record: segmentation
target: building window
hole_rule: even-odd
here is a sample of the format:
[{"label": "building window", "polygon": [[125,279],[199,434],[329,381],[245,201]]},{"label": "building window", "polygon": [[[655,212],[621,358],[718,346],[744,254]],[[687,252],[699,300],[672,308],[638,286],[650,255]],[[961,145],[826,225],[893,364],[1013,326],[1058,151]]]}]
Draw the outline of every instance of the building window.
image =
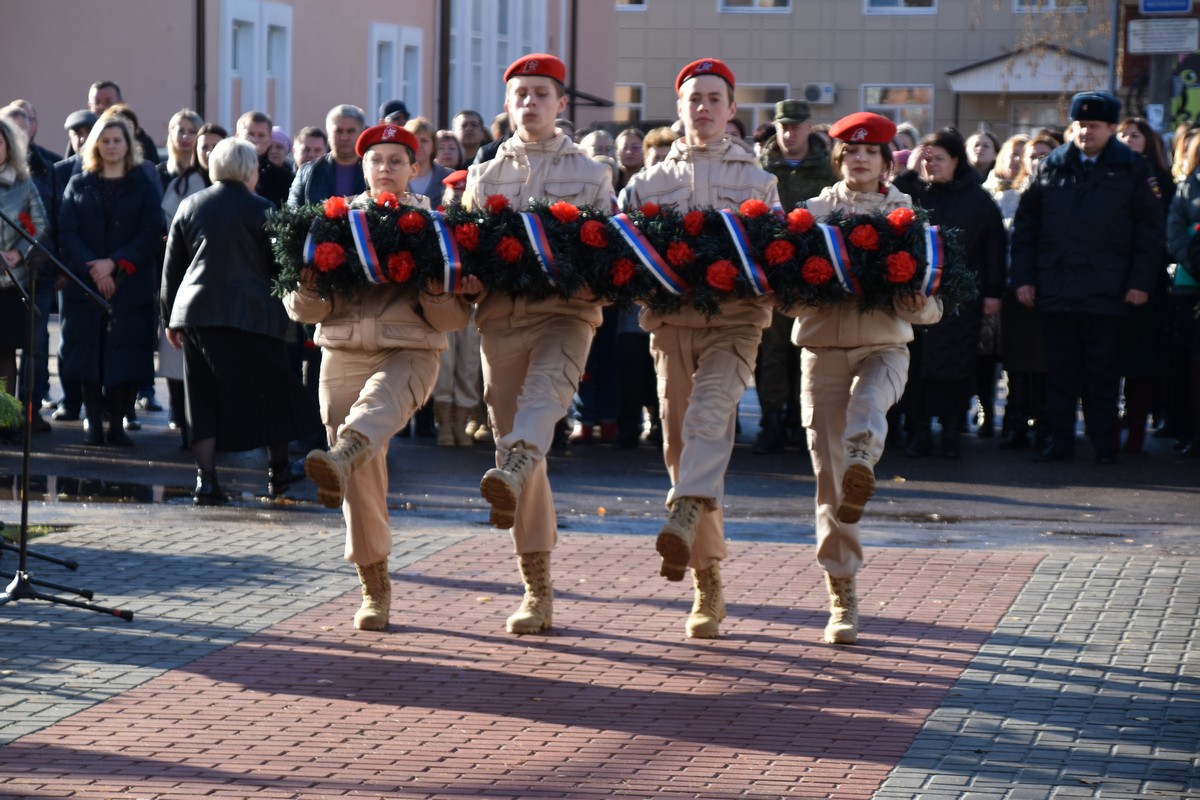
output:
[{"label": "building window", "polygon": [[291,50],[292,7],[283,3],[266,0],[228,0],[222,7],[219,71],[219,98],[217,120],[231,130],[239,116],[248,111],[261,111],[270,115],[275,125],[290,130],[291,96]]},{"label": "building window", "polygon": [[616,9],[619,11],[644,11],[646,6],[646,0],[616,0]]},{"label": "building window", "polygon": [[1014,102],[1012,110],[1012,134],[1022,134],[1031,135],[1039,129],[1061,127],[1064,116],[1060,104],[1054,100],[1038,101],[1031,100]]},{"label": "building window", "polygon": [[452,0],[450,15],[450,71],[449,102],[451,115],[465,109],[477,110],[486,122],[503,110],[504,94],[497,90],[500,77],[511,62],[525,53],[546,52],[546,0]]},{"label": "building window", "polygon": [[757,13],[790,13],[792,5],[791,0],[717,0],[718,12]]},{"label": "building window", "polygon": [[863,87],[863,108],[891,119],[897,123],[907,122],[915,126],[921,134],[930,133],[934,117],[933,110],[934,87],[929,85],[868,85]]},{"label": "building window", "polygon": [[776,103],[789,97],[790,89],[789,85],[747,84],[739,84],[736,89],[737,116],[744,126],[748,138],[760,125],[773,122]]},{"label": "building window", "polygon": [[645,118],[644,95],[644,84],[617,84],[614,88],[614,101],[613,120],[618,123],[631,124],[639,122]]},{"label": "building window", "polygon": [[414,117],[420,113],[421,103],[421,56],[423,37],[421,29],[374,22],[370,27],[370,39],[368,51],[368,85],[370,89],[371,108],[367,109],[369,115],[385,102],[397,99],[402,100]]},{"label": "building window", "polygon": [[869,15],[874,14],[935,14],[937,9],[937,0],[864,0],[864,13]]},{"label": "building window", "polygon": [[1084,12],[1088,9],[1086,0],[1013,0],[1013,14],[1030,13],[1040,13],[1057,11]]}]

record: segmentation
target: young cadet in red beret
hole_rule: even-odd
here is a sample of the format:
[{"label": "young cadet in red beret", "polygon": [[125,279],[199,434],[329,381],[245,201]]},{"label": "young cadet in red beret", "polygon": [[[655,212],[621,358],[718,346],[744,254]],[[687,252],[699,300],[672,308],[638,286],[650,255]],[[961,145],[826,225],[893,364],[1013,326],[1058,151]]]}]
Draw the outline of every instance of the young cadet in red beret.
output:
[{"label": "young cadet in red beret", "polygon": [[[534,299],[490,291],[479,298],[475,319],[481,333],[484,391],[497,445],[497,467],[488,471],[481,481],[481,493],[491,506],[490,522],[494,526],[511,530],[525,592],[520,608],[506,620],[507,631],[524,635],[548,629],[552,622],[552,586],[549,555],[557,540],[556,516],[545,463],[556,423],[564,416],[576,391],[594,333],[601,321],[601,310],[592,297]],[[500,145],[493,160],[469,167],[463,203],[469,208],[481,207],[493,195],[502,195],[515,209],[525,208],[530,197],[610,209],[613,188],[609,168],[594,161],[555,127],[555,120],[566,108],[564,63],[553,55],[534,53],[516,60],[505,72],[505,109],[513,123],[514,135]]]},{"label": "young cadet in red beret", "polygon": [[[356,565],[364,599],[354,618],[355,629],[382,630],[388,625],[391,591],[387,560],[392,544],[387,505],[388,480],[386,458],[389,442],[430,395],[437,376],[440,352],[446,347],[446,333],[466,326],[471,306],[461,296],[445,292],[439,280],[420,287],[392,282],[363,289],[352,297],[322,297],[316,289],[314,270],[310,268],[301,272],[301,287],[284,297],[285,307],[293,320],[317,325],[313,340],[323,348],[319,388],[320,407],[331,449],[310,451],[306,459],[306,473],[318,486],[318,500],[331,509],[341,505],[346,523],[345,558]],[[390,192],[400,204],[429,209],[429,199],[406,191],[418,144],[415,136],[397,124],[382,124],[364,130],[356,143],[369,191],[351,200],[350,208],[365,207]],[[480,290],[477,277],[462,282],[466,294]]]},{"label": "young cadet in red beret", "polygon": [[[863,561],[858,522],[874,489],[874,466],[882,455],[887,433],[886,413],[898,400],[907,381],[912,324],[933,324],[941,318],[941,301],[920,295],[895,301],[892,309],[859,313],[856,299],[849,298],[836,307],[798,308],[785,312],[798,316],[791,339],[802,351],[802,414],[816,481],[816,526],[817,560],[824,567],[832,614],[823,636],[828,643],[856,644],[858,611],[855,576]],[[841,179],[805,204],[819,221],[838,211],[849,216],[912,207],[911,198],[888,183],[892,160],[889,144],[897,128],[892,121],[873,113],[859,112],[839,120],[828,131],[833,139],[832,162]]]},{"label": "young cadet in red beret", "polygon": [[[655,544],[662,559],[661,574],[673,581],[682,580],[691,566],[696,596],[685,626],[688,637],[715,638],[725,614],[719,564],[726,556],[721,506],[724,476],[733,448],[737,405],[751,378],[762,331],[771,321],[773,297],[768,293],[757,300],[730,300],[723,303],[720,314],[710,321],[688,305],[673,313],[658,314],[645,307],[638,318],[643,328],[650,331],[660,394],[664,457],[673,484],[666,502],[671,510]],[[761,169],[749,145],[726,137],[726,123],[735,117],[734,74],[720,60],[708,58],[689,63],[676,78],[677,107],[685,132],[662,161],[632,177],[621,195],[624,207],[634,210],[650,202],[684,211],[695,208],[737,209],[744,201],[756,199],[778,209],[777,179]]]}]

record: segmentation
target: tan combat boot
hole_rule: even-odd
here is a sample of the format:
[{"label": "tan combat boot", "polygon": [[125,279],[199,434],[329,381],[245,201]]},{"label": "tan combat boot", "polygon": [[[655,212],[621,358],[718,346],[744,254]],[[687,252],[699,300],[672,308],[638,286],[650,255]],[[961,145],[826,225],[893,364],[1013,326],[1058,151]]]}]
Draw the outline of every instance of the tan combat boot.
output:
[{"label": "tan combat boot", "polygon": [[839,521],[849,524],[860,522],[866,504],[874,493],[875,481],[873,470],[869,462],[851,461],[844,474],[842,484],[842,499],[836,514]]},{"label": "tan combat boot", "polygon": [[367,459],[370,453],[368,442],[357,432],[348,429],[342,431],[333,446],[328,452],[321,450],[312,450],[305,458],[305,474],[318,486],[318,501],[327,508],[339,508],[343,502],[347,480],[351,473]]},{"label": "tan combat boot", "polygon": [[436,445],[440,447],[451,447],[456,446],[457,442],[454,429],[453,407],[451,403],[435,401],[434,406],[435,421],[437,433],[436,438]]},{"label": "tan combat boot", "polygon": [[356,565],[362,590],[363,601],[360,608],[354,615],[354,628],[361,630],[380,631],[386,629],[389,621],[389,613],[391,598],[391,587],[386,558],[382,561],[368,565]]},{"label": "tan combat boot", "polygon": [[472,411],[469,407],[454,406],[451,410],[451,423],[454,440],[455,445],[468,447],[473,446],[475,440],[467,431],[467,427]]},{"label": "tan combat boot", "polygon": [[480,488],[481,494],[491,505],[490,524],[496,528],[508,529],[513,527],[516,507],[522,487],[536,465],[536,460],[533,454],[518,444],[506,453],[499,467],[488,470],[481,481]]},{"label": "tan combat boot", "polygon": [[824,631],[824,641],[833,644],[857,644],[858,606],[855,577],[836,578],[826,573],[825,578],[830,601],[830,619]]},{"label": "tan combat boot", "polygon": [[693,570],[695,592],[694,603],[686,623],[687,636],[691,638],[717,638],[719,634],[719,624],[725,617],[726,611],[722,588],[719,565],[715,564],[703,570]]},{"label": "tan combat boot", "polygon": [[703,499],[695,497],[679,497],[673,502],[668,516],[658,536],[656,543],[657,552],[662,556],[661,575],[672,581],[681,581],[685,576],[698,523],[706,508],[706,503]]},{"label": "tan combat boot", "polygon": [[537,552],[519,555],[519,568],[525,588],[523,600],[517,611],[507,619],[506,628],[508,632],[518,634],[536,633],[550,628],[552,623],[553,590],[550,569],[550,552]]}]

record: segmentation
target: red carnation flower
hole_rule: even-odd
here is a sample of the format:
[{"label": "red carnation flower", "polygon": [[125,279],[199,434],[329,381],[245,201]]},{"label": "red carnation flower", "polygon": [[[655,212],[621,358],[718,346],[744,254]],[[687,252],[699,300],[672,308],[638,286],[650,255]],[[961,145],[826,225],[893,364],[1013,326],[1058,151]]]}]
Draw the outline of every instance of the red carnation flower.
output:
[{"label": "red carnation flower", "polygon": [[494,194],[487,197],[485,201],[485,206],[490,213],[495,214],[499,214],[509,206],[509,200],[503,195]]},{"label": "red carnation flower", "polygon": [[911,208],[903,207],[898,208],[887,214],[887,218],[889,225],[894,232],[901,235],[905,233],[910,226],[916,219],[916,214]]},{"label": "red carnation flower", "polygon": [[795,254],[795,247],[788,241],[784,239],[778,239],[769,244],[765,251],[765,257],[769,266],[777,266],[791,260]]},{"label": "red carnation flower", "polygon": [[135,274],[137,270],[136,265],[129,261],[124,259],[117,260],[117,268],[124,272],[126,275],[131,275]]},{"label": "red carnation flower", "polygon": [[591,247],[599,249],[607,247],[608,243],[604,228],[604,224],[596,220],[588,220],[581,225],[580,234],[580,240],[585,244]]},{"label": "red carnation flower", "polygon": [[687,212],[683,219],[683,227],[688,236],[694,237],[698,236],[702,232],[705,221],[705,216],[704,212],[697,210]]},{"label": "red carnation flower", "polygon": [[425,219],[418,211],[407,211],[398,217],[397,224],[400,230],[407,235],[415,235],[424,229],[425,225]]},{"label": "red carnation flower", "polygon": [[397,283],[403,283],[409,280],[415,267],[415,261],[412,255],[409,251],[405,250],[388,256],[387,263],[388,275],[392,282]]},{"label": "red carnation flower", "polygon": [[722,259],[709,265],[706,272],[706,281],[712,288],[725,292],[731,292],[734,288],[737,269],[729,260]]},{"label": "red carnation flower", "polygon": [[314,266],[321,272],[328,272],[341,266],[346,260],[345,250],[335,242],[324,242],[316,246],[314,257]]},{"label": "red carnation flower", "polygon": [[327,219],[338,219],[346,216],[349,210],[349,206],[344,197],[338,196],[332,196],[325,201],[324,206],[324,212]]},{"label": "red carnation flower", "polygon": [[893,283],[905,283],[912,279],[916,272],[917,266],[916,259],[908,252],[902,251],[888,255],[886,260],[887,264],[886,275],[887,280]]},{"label": "red carnation flower", "polygon": [[619,287],[624,285],[635,276],[635,265],[629,258],[618,258],[614,263],[610,271],[610,277],[614,286]]},{"label": "red carnation flower", "polygon": [[832,264],[826,259],[818,256],[811,256],[802,264],[801,275],[806,283],[814,285],[822,285],[828,282],[833,276],[834,272]]},{"label": "red carnation flower", "polygon": [[749,218],[756,218],[766,215],[770,210],[769,206],[761,200],[751,199],[742,203],[739,210],[740,214]]},{"label": "red carnation flower", "polygon": [[646,202],[641,208],[643,215],[649,218],[656,216],[660,213],[660,207],[657,203],[651,202]]},{"label": "red carnation flower", "polygon": [[578,208],[574,205],[565,201],[558,201],[548,207],[549,212],[561,223],[565,224],[569,224],[578,220],[580,215]]},{"label": "red carnation flower", "polygon": [[806,209],[798,208],[792,210],[787,215],[788,229],[789,234],[802,234],[811,230],[815,223],[815,217]]},{"label": "red carnation flower", "polygon": [[400,204],[398,197],[394,193],[385,191],[375,197],[375,201],[376,205],[382,208],[393,209],[398,209]]},{"label": "red carnation flower", "polygon": [[681,242],[671,242],[667,250],[667,259],[670,264],[677,267],[685,265],[694,261],[695,257],[693,249],[685,243]]},{"label": "red carnation flower", "polygon": [[454,237],[459,246],[468,251],[474,251],[478,248],[479,240],[479,231],[478,226],[474,223],[468,222],[454,228]]},{"label": "red carnation flower", "polygon": [[497,245],[496,251],[502,259],[510,264],[518,261],[523,254],[525,249],[520,240],[513,236],[503,236]]},{"label": "red carnation flower", "polygon": [[31,236],[36,235],[36,228],[29,214],[25,212],[20,212],[18,216],[19,222],[27,233]]},{"label": "red carnation flower", "polygon": [[850,243],[859,248],[865,250],[875,250],[879,248],[879,238],[878,231],[871,225],[861,224],[854,227],[851,232],[849,238]]}]

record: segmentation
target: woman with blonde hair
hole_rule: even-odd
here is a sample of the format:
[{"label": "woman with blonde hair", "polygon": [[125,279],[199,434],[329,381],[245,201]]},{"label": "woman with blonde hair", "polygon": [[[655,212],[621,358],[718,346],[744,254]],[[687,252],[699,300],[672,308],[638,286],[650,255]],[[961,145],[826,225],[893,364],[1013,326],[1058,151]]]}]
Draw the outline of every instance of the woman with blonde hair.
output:
[{"label": "woman with blonde hair", "polygon": [[[17,372],[16,351],[25,347],[28,317],[24,298],[17,284],[29,290],[29,270],[26,264],[32,245],[6,223],[0,222],[0,379],[1,389],[16,397],[16,380]],[[46,229],[46,214],[36,186],[31,179],[27,159],[27,141],[23,132],[6,118],[0,117],[0,207],[11,220],[25,226],[32,236],[42,234]]]},{"label": "woman with blonde hair", "polygon": [[[158,191],[144,168],[131,123],[120,115],[106,112],[91,130],[82,149],[82,173],[73,176],[65,189],[59,213],[59,245],[63,261],[83,282],[107,300],[110,308],[102,311],[77,285],[67,284],[62,297],[59,369],[62,380],[83,383],[87,428],[85,444],[133,445],[121,423],[137,387],[152,384],[154,367],[156,277],[163,230],[163,218]],[[107,437],[103,430],[104,409],[110,421]]]}]

